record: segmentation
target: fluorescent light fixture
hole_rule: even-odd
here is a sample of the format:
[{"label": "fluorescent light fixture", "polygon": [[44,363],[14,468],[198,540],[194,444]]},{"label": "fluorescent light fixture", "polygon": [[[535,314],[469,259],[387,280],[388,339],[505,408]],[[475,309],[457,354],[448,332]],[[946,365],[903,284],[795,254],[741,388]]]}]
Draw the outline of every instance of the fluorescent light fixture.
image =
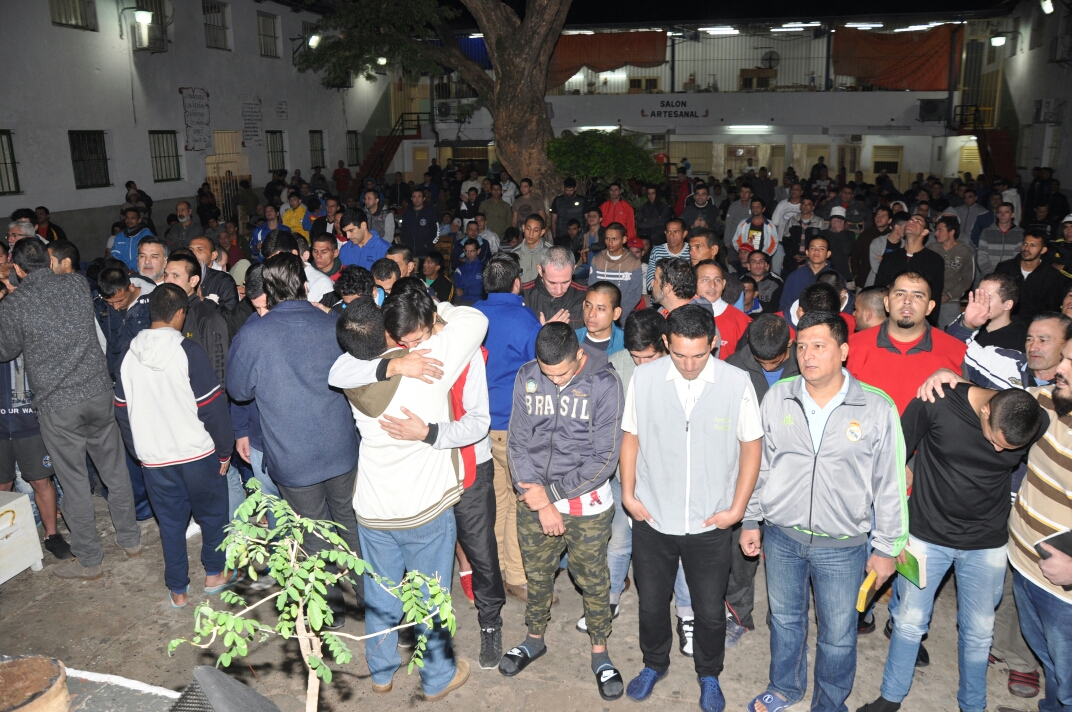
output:
[{"label": "fluorescent light fixture", "polygon": [[994,47],[1001,47],[1005,45],[1006,41],[1006,37],[1003,35],[998,35],[990,38],[990,44]]},{"label": "fluorescent light fixture", "polygon": [[878,22],[874,23],[861,22],[859,23],[848,23],[844,26],[851,28],[862,29],[870,29],[879,28],[883,27],[883,23]]},{"label": "fluorescent light fixture", "polygon": [[387,65],[388,61],[386,57],[379,57],[376,61],[378,65],[383,66]]},{"label": "fluorescent light fixture", "polygon": [[967,138],[972,141],[977,141],[977,136],[973,135],[967,136]]},{"label": "fluorescent light fixture", "polygon": [[699,28],[699,30],[705,32],[710,35],[739,35],[739,30],[729,26],[717,26],[715,27],[711,27]]},{"label": "fluorescent light fixture", "polygon": [[788,23],[783,23],[783,27],[813,27],[820,26],[821,23],[817,22],[809,22],[805,23],[799,22],[792,22]]},{"label": "fluorescent light fixture", "polygon": [[562,32],[563,35],[592,35],[596,33],[593,31],[585,30],[567,30]]},{"label": "fluorescent light fixture", "polygon": [[139,10],[134,12],[135,22],[140,25],[148,25],[152,23],[153,15],[152,11]]},{"label": "fluorescent light fixture", "polygon": [[318,34],[312,34],[308,39],[308,45],[311,49],[315,49],[319,44],[321,40],[321,36]]},{"label": "fluorescent light fixture", "polygon": [[767,131],[771,128],[770,125],[729,125],[727,128],[732,131],[750,133],[755,133]]},{"label": "fluorescent light fixture", "polygon": [[784,33],[789,32],[803,32],[805,28],[797,27],[774,27],[769,31],[774,32]]},{"label": "fluorescent light fixture", "polygon": [[931,29],[935,26],[939,25],[944,23],[935,23],[931,24],[925,24],[913,25],[903,28],[899,28],[894,30],[894,32],[922,31]]},{"label": "fluorescent light fixture", "polygon": [[483,38],[483,34],[481,33],[473,33],[469,35],[469,39]]},{"label": "fluorescent light fixture", "polygon": [[593,130],[598,131],[616,131],[620,128],[618,125],[607,125],[603,126],[583,126],[578,128],[578,131],[589,131]]},{"label": "fluorescent light fixture", "polygon": [[1040,4],[1043,12],[1048,15],[1054,13],[1054,6],[1052,0],[1040,0]]}]

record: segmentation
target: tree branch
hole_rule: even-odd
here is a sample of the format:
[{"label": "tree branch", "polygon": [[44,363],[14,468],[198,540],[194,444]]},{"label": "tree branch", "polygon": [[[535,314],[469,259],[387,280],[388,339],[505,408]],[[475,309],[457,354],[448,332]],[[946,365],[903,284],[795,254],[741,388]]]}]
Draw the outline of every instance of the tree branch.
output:
[{"label": "tree branch", "polygon": [[572,0],[527,0],[525,20],[519,30],[522,36],[534,40],[523,45],[527,64],[532,66],[546,68],[564,25]]},{"label": "tree branch", "polygon": [[478,94],[490,103],[494,102],[494,84],[482,68],[464,54],[457,46],[453,36],[449,36],[449,43],[440,38],[445,46],[439,46],[426,42],[414,41],[407,37],[391,32],[392,37],[400,42],[404,42],[418,54],[426,59],[459,72]]}]

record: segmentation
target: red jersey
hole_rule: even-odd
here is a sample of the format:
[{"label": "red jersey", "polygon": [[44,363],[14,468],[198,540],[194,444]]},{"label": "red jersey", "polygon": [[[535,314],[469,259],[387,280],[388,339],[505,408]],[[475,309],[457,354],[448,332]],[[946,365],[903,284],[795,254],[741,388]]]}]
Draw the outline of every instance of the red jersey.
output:
[{"label": "red jersey", "polygon": [[888,335],[888,320],[878,326],[849,335],[849,353],[846,365],[849,372],[859,380],[884,391],[897,405],[899,413],[903,413],[924,381],[936,371],[945,367],[959,374],[967,348],[966,344],[926,324],[926,329],[920,338],[912,342],[898,342]]},{"label": "red jersey", "polygon": [[606,227],[615,222],[620,223],[625,226],[627,233],[627,238],[636,238],[635,219],[635,214],[631,205],[623,199],[619,199],[616,203],[609,200],[605,201],[600,207],[602,218],[601,226]]},{"label": "red jersey", "polygon": [[727,305],[726,309],[719,315],[715,317],[718,332],[721,342],[721,347],[719,351],[719,360],[725,360],[735,352],[738,343],[753,320],[733,305]]}]

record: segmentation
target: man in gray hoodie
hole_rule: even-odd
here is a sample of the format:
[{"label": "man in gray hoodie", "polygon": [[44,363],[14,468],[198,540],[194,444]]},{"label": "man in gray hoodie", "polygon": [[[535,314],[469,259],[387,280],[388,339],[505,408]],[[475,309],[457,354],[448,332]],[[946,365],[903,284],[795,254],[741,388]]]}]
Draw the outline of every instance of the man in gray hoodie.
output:
[{"label": "man in gray hoodie", "polygon": [[93,580],[101,577],[103,552],[95,524],[94,506],[86,466],[87,449],[109,491],[108,503],[117,541],[129,557],[139,556],[142,550],[130,478],[126,468],[120,431],[113,412],[112,384],[104,354],[97,339],[92,299],[87,281],[79,274],[55,275],[50,269],[50,256],[44,243],[38,240],[20,240],[12,251],[13,268],[21,281],[18,291],[0,300],[0,363],[23,355],[43,438],[64,493],[63,515],[72,535],[71,551],[78,557],[53,567],[53,573],[62,578]]}]

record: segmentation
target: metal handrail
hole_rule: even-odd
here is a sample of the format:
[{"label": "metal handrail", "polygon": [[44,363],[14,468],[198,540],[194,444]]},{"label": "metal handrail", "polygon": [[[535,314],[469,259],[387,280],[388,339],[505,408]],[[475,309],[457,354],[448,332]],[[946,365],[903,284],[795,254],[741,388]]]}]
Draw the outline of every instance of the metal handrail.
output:
[{"label": "metal handrail", "polygon": [[431,112],[403,112],[397,118],[391,130],[386,136],[386,140],[367,171],[360,177],[361,184],[369,178],[378,179],[384,174],[402,140],[408,137],[418,134],[422,125],[431,125]]}]

